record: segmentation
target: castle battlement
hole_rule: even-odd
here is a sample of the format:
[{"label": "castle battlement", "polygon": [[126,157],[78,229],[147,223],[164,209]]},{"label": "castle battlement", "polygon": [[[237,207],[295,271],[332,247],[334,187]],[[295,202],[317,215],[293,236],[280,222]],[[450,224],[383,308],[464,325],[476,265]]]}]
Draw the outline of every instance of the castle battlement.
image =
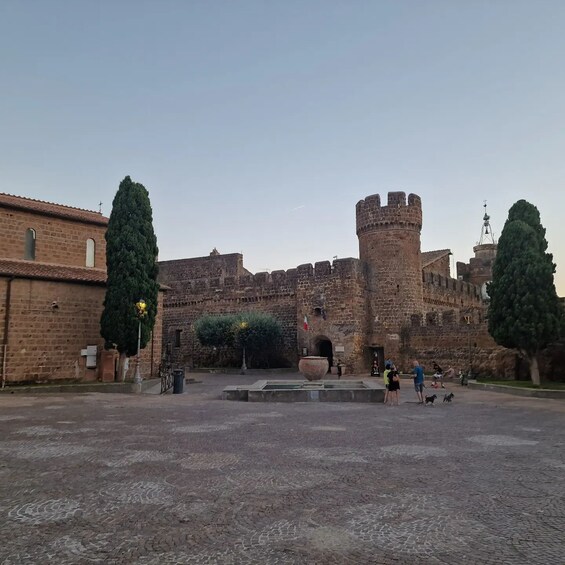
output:
[{"label": "castle battlement", "polygon": [[462,310],[446,310],[440,311],[434,310],[421,313],[416,313],[410,316],[410,325],[413,327],[456,326],[469,326],[473,327],[484,326],[488,323],[481,308],[466,308]]},{"label": "castle battlement", "polygon": [[[349,278],[359,275],[362,271],[359,259],[349,258],[334,260],[333,264],[328,261],[304,264],[292,269],[258,273],[238,276],[229,276],[186,279],[182,280],[182,294],[187,295],[197,295],[209,293],[214,293],[219,296],[232,293],[266,295],[273,294],[294,292],[299,280],[309,279],[318,284],[338,278]],[[177,302],[179,298],[174,288],[167,295],[165,300],[168,304]]]},{"label": "castle battlement", "polygon": [[376,194],[359,201],[356,206],[356,217],[357,235],[382,229],[395,229],[414,230],[420,232],[422,224],[422,210],[420,197],[415,194],[409,194],[407,200],[405,192],[388,192],[387,206],[382,206],[380,195]]},{"label": "castle battlement", "polygon": [[434,286],[440,288],[462,295],[480,297],[481,295],[479,287],[467,282],[438,274],[429,272],[422,272],[422,278],[424,285]]}]

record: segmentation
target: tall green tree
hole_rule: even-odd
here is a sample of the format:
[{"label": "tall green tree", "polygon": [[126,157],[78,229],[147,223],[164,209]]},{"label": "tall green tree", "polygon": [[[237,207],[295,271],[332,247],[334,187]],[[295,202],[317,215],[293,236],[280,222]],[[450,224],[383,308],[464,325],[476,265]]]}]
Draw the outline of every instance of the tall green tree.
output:
[{"label": "tall green tree", "polygon": [[120,184],[113,202],[106,235],[107,288],[101,320],[101,334],[107,345],[114,345],[120,353],[120,371],[123,375],[124,357],[135,355],[137,351],[139,315],[135,304],[140,300],[145,300],[147,313],[141,320],[141,348],[144,348],[149,340],[156,319],[159,287],[157,280],[158,271],[157,258],[158,253],[157,242],[152,223],[152,211],[148,193],[143,185],[132,181],[127,175]]},{"label": "tall green tree", "polygon": [[493,279],[488,288],[490,300],[488,315],[488,324],[489,332],[498,344],[510,348],[518,349],[528,361],[532,383],[539,386],[540,380],[538,357],[540,351],[559,338],[563,328],[563,310],[559,303],[554,284],[555,265],[550,254],[546,252],[547,244],[545,237],[545,230],[541,224],[539,212],[535,206],[524,200],[520,200],[512,206],[498,243],[497,255],[493,267]]}]

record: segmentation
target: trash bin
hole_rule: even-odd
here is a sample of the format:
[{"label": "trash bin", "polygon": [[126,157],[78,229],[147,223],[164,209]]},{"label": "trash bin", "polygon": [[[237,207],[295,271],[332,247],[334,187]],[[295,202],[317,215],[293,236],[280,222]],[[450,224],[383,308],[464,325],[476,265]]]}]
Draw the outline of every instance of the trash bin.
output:
[{"label": "trash bin", "polygon": [[184,372],[181,368],[173,371],[173,394],[183,394],[184,376]]}]

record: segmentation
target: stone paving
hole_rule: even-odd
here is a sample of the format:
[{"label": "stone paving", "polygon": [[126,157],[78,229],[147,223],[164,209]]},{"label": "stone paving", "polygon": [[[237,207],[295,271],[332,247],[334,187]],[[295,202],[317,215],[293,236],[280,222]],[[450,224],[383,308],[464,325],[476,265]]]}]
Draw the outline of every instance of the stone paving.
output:
[{"label": "stone paving", "polygon": [[0,564],[138,563],[143,564],[399,564],[565,564],[565,402],[517,397],[450,386],[455,395],[454,403],[418,406],[408,383],[403,381],[401,406],[318,403],[249,403],[218,400],[224,385],[252,382],[260,377],[207,375],[201,384],[187,385],[183,395],[5,395],[0,397]]}]

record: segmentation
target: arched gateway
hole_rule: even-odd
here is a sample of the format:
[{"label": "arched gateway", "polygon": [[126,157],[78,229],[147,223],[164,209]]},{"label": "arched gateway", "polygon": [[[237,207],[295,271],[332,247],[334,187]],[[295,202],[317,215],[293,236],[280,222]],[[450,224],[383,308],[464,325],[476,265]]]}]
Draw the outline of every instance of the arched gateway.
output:
[{"label": "arched gateway", "polygon": [[331,340],[325,336],[321,335],[322,336],[317,336],[314,342],[315,350],[315,355],[329,358],[328,359],[329,367],[328,372],[330,371],[333,364],[333,346]]}]

